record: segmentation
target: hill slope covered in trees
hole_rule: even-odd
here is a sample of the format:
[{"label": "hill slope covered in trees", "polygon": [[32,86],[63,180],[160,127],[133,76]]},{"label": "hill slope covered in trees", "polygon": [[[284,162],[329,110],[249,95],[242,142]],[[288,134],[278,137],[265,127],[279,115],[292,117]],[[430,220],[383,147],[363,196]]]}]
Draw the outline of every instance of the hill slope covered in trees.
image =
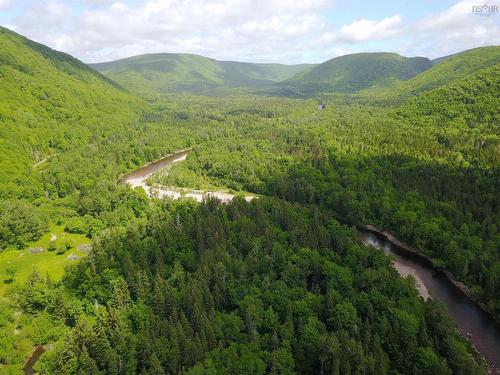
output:
[{"label": "hill slope covered in trees", "polygon": [[102,75],[70,56],[29,40],[4,28],[0,28],[0,137],[2,141],[2,157],[0,161],[0,197],[4,198],[14,196],[26,198],[43,195],[42,189],[34,189],[33,185],[39,185],[32,166],[48,157],[85,143],[105,128],[125,126],[134,113],[138,113],[145,106],[141,101]]},{"label": "hill slope covered in trees", "polygon": [[[432,121],[437,125],[449,124],[453,127],[457,128],[464,124],[470,127],[481,125],[498,129],[500,122],[498,107],[500,99],[498,88],[500,84],[500,63],[467,75],[431,90],[424,91],[418,95],[411,97],[398,111],[402,116],[411,117],[420,122]],[[490,146],[493,139],[487,144],[483,143],[481,147]]]},{"label": "hill slope covered in trees", "polygon": [[367,96],[370,100],[374,100],[378,101],[382,100],[399,103],[411,97],[440,87],[454,82],[458,82],[484,69],[500,65],[500,46],[492,46],[490,47],[481,47],[461,52],[454,55],[441,58],[429,69],[406,81],[398,81],[386,86],[371,88],[361,93],[363,97]]},{"label": "hill slope covered in trees", "polygon": [[406,80],[430,68],[432,64],[429,59],[422,57],[407,58],[394,53],[359,53],[333,58],[307,71],[300,73],[278,86],[288,86],[292,89],[304,93],[311,94],[325,92],[352,93],[372,86],[388,84],[395,80]]},{"label": "hill slope covered in trees", "polygon": [[196,55],[186,54],[163,53],[142,55],[105,63],[91,64],[91,66],[135,93],[208,92],[217,88],[236,88],[240,87],[253,88],[267,86],[275,82],[285,80],[300,71],[309,69],[311,65],[305,64],[299,65],[263,64],[229,61],[220,61]]},{"label": "hill slope covered in trees", "polygon": [[[162,127],[157,124],[143,125],[140,120],[150,108],[143,100],[125,90],[117,84],[75,58],[30,40],[5,28],[0,28],[0,229],[0,248],[12,246],[23,247],[40,237],[47,228],[47,221],[64,222],[70,217],[87,216],[97,231],[103,222],[111,219],[110,212],[127,207],[128,215],[123,211],[112,220],[123,220],[133,214],[127,203],[119,203],[121,191],[116,181],[120,172],[158,157],[172,150],[175,136],[165,137]],[[81,232],[90,233],[88,227]]]}]

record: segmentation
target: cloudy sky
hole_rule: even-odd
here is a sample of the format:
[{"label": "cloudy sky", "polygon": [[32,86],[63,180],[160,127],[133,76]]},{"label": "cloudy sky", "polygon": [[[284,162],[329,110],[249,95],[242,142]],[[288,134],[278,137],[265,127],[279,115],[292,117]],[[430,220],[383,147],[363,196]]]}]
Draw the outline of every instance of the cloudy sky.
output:
[{"label": "cloudy sky", "polygon": [[[179,52],[194,53],[219,59],[258,62],[274,62],[291,63],[320,62],[336,56],[354,52],[389,51],[409,56],[426,56],[432,58],[479,46],[500,44],[500,14],[494,13],[488,16],[473,14],[472,7],[485,1],[417,0],[371,0],[142,0],[0,0],[0,24],[37,41],[68,53],[86,62],[101,62],[144,53],[161,52]],[[487,1],[487,5],[500,5],[499,1]]]}]

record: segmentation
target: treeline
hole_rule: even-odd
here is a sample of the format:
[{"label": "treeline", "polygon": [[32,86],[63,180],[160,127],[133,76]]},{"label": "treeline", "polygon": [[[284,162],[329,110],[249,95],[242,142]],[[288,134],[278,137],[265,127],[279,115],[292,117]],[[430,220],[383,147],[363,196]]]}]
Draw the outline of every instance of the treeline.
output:
[{"label": "treeline", "polygon": [[61,284],[53,284],[35,275],[20,295],[22,307],[33,314],[50,314],[72,329],[66,334],[61,330],[53,352],[46,353],[38,367],[41,373],[73,374],[124,373],[159,374],[264,374],[325,373],[335,374],[454,373],[481,374],[484,365],[458,333],[440,303],[420,300],[411,280],[400,278],[384,255],[361,244],[353,230],[339,224],[329,212],[316,207],[307,208],[264,197],[250,204],[238,199],[226,206],[214,200],[201,204],[166,201],[150,209],[147,221],[112,230],[100,237],[88,259],[68,271]]}]

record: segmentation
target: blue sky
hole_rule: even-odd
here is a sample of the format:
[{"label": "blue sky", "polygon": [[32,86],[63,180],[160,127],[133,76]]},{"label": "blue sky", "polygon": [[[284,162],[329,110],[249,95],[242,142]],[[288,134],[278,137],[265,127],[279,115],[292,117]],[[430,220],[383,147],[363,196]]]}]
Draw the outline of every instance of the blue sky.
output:
[{"label": "blue sky", "polygon": [[[488,16],[474,14],[471,7],[484,3],[471,0],[454,1],[448,0],[392,1],[306,0],[124,0],[0,0],[0,24],[37,41],[71,54],[86,62],[106,61],[144,53],[163,52],[175,52],[194,53],[219,59],[259,62],[274,62],[291,63],[320,62],[339,55],[357,52],[388,51],[410,56],[425,56],[433,58],[480,46],[500,44],[500,16],[496,11]],[[497,1],[487,1],[487,5],[500,5]]]}]

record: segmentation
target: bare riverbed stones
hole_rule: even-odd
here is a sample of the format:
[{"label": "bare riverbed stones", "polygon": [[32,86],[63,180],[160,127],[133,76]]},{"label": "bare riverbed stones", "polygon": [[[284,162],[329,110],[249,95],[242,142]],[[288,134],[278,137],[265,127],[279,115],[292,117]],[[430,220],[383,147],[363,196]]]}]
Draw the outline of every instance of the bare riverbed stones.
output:
[{"label": "bare riverbed stones", "polygon": [[82,244],[77,247],[77,250],[84,252],[88,252],[92,249],[92,245],[90,244]]},{"label": "bare riverbed stones", "polygon": [[29,251],[29,253],[34,254],[38,254],[46,250],[42,247],[33,247],[35,248],[31,248],[27,251]]},{"label": "bare riverbed stones", "polygon": [[71,261],[75,261],[81,259],[81,257],[77,255],[73,254],[69,254],[71,255],[68,255],[67,259]]},{"label": "bare riverbed stones", "polygon": [[[229,192],[223,191],[208,191],[192,189],[184,189],[173,187],[168,188],[159,186],[150,186],[146,183],[147,179],[155,173],[165,170],[175,163],[185,161],[190,149],[174,153],[152,163],[150,163],[125,176],[122,180],[122,182],[129,185],[133,188],[142,187],[149,197],[153,198],[170,198],[174,199],[191,198],[199,202],[203,201],[210,198],[215,198],[224,203],[231,202],[236,195]],[[244,200],[250,201],[258,197],[244,194]]]}]

